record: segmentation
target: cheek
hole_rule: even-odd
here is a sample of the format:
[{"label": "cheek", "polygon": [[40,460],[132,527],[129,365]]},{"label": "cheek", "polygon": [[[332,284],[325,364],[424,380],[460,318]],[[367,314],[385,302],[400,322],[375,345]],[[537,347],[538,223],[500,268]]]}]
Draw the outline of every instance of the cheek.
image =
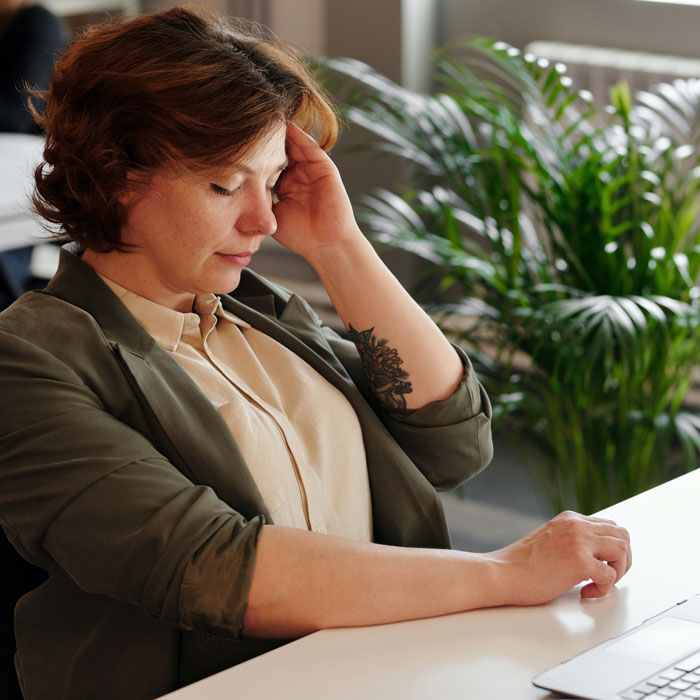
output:
[{"label": "cheek", "polygon": [[160,218],[164,235],[160,242],[172,254],[191,256],[191,263],[195,262],[195,257],[206,249],[216,229],[216,221],[207,213],[206,209],[181,203],[174,203],[165,210]]}]

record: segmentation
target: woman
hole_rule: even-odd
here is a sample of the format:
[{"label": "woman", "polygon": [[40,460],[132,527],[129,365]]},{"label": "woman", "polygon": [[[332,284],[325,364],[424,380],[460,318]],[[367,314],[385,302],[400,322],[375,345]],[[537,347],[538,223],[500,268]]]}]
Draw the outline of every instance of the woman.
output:
[{"label": "woman", "polygon": [[[270,40],[193,10],[175,9],[97,30],[70,46],[56,66],[41,123],[47,132],[46,165],[37,171],[36,209],[75,241],[45,292],[26,295],[0,316],[0,363],[4,390],[0,514],[5,532],[24,557],[49,571],[49,581],[23,598],[16,608],[17,668],[26,698],[151,698],[319,628],[382,623],[495,605],[543,603],[588,578],[583,597],[604,596],[630,566],[628,533],[609,521],[566,513],[512,546],[486,555],[452,552],[436,490],[455,486],[490,460],[489,405],[465,355],[452,347],[384,267],[357,227],[337,170],[326,154],[337,132],[332,112],[292,53]],[[263,240],[269,234],[313,265],[355,344],[324,328],[303,301],[245,269]]]}]

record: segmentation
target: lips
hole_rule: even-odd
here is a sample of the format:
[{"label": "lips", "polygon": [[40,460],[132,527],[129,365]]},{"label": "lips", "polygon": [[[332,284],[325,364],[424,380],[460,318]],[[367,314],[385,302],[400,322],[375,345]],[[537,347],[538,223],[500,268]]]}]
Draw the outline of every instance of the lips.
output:
[{"label": "lips", "polygon": [[255,251],[247,252],[231,253],[225,253],[217,252],[216,255],[225,262],[235,265],[245,266],[249,264]]}]

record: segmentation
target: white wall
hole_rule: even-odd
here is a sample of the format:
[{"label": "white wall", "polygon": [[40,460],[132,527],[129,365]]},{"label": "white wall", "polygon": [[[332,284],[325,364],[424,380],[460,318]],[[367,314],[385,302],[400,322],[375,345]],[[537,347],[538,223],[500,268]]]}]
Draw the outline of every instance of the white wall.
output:
[{"label": "white wall", "polygon": [[269,25],[278,36],[293,43],[307,55],[325,55],[327,51],[326,23],[327,19],[327,4],[325,0],[295,0],[291,2],[287,0],[272,0],[270,4],[269,17]]},{"label": "white wall", "polygon": [[[326,51],[326,0],[198,0],[195,4],[206,5],[220,12],[257,21],[267,26],[282,39],[295,45],[307,55],[323,55]],[[171,0],[141,0],[144,11],[159,11],[184,3]]]},{"label": "white wall", "polygon": [[504,40],[520,48],[535,40],[560,41],[692,57],[700,57],[700,7],[661,2],[644,2],[637,0],[440,0],[442,32],[440,38],[443,43],[452,42],[464,33],[481,34]]}]

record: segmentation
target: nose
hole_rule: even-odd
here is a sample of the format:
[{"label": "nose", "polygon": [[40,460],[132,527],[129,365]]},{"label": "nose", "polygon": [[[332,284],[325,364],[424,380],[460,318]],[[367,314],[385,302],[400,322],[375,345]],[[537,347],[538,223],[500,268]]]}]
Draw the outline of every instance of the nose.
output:
[{"label": "nose", "polygon": [[267,187],[256,187],[250,189],[247,193],[237,220],[237,228],[244,233],[267,235],[273,235],[277,228],[277,222],[272,210],[272,196]]}]

